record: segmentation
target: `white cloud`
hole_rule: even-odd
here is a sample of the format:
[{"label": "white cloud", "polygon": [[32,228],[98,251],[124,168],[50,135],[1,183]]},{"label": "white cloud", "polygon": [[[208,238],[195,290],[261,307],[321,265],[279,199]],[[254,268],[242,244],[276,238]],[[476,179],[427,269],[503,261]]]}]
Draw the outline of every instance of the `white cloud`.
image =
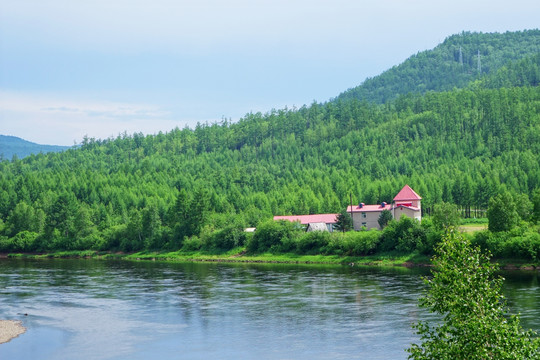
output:
[{"label": "white cloud", "polygon": [[4,91],[0,91],[0,134],[19,136],[27,140],[41,143],[63,145],[72,145],[80,142],[85,135],[97,138],[106,138],[117,135],[125,131],[129,133],[140,132],[151,134],[161,131],[166,132],[177,126],[182,127],[187,121],[180,122],[170,118],[170,112],[153,105],[98,101],[89,101],[59,98],[52,95],[36,94],[24,94]]},{"label": "white cloud", "polygon": [[356,0],[110,0],[74,1],[56,0],[18,0],[2,2],[0,16],[0,71],[0,105],[0,134],[10,134],[41,143],[72,144],[80,141],[84,135],[99,138],[114,136],[123,131],[153,133],[196,122],[218,120],[222,115],[236,119],[251,110],[264,112],[287,104],[300,106],[313,100],[324,101],[401,62],[414,53],[433,47],[450,35],[466,30],[487,32],[520,30],[538,26],[540,2],[531,0],[458,0],[451,2],[384,0],[378,1]]}]

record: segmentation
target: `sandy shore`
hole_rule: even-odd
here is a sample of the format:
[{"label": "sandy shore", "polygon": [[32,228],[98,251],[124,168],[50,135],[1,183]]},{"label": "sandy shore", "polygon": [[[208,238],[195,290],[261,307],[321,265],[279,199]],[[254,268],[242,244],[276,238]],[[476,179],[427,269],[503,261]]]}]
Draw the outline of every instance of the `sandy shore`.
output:
[{"label": "sandy shore", "polygon": [[0,320],[0,344],[5,343],[22,334],[27,330],[20,321],[8,320]]}]

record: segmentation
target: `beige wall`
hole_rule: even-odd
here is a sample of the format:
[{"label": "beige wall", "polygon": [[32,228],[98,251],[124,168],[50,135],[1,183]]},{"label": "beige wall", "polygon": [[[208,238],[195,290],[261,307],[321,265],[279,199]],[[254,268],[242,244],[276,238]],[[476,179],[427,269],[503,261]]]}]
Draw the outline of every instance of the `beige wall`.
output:
[{"label": "beige wall", "polygon": [[[378,220],[381,213],[380,211],[374,211],[370,212],[353,212],[353,224],[354,230],[358,231],[361,230],[362,226],[366,226],[368,230],[373,228],[377,229],[381,229],[378,223]],[[416,219],[421,221],[421,211],[415,211],[411,209],[403,207],[399,207],[392,210],[392,214],[397,221],[404,215],[412,219]]]},{"label": "beige wall", "polygon": [[[361,230],[364,222],[368,230],[373,228],[380,229],[378,222],[379,217],[381,212],[378,211],[374,212],[353,212],[353,222],[354,230]],[[364,215],[362,215],[365,214],[365,218]]]},{"label": "beige wall", "polygon": [[395,208],[393,211],[394,215],[393,213],[395,219],[398,220],[404,215],[412,219],[416,219],[420,221],[421,219],[421,211],[415,211],[411,209],[402,207],[398,207],[400,208]]}]

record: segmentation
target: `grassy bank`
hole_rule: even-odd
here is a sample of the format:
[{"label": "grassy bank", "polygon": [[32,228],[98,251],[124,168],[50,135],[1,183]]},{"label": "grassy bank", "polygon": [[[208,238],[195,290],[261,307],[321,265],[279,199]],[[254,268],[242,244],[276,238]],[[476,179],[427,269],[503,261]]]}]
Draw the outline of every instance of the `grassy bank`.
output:
[{"label": "grassy bank", "polygon": [[204,252],[184,252],[180,251],[170,252],[145,251],[132,253],[119,253],[92,251],[61,251],[46,253],[15,253],[5,254],[5,257],[14,258],[39,259],[65,259],[69,258],[90,259],[109,259],[142,261],[199,262],[222,262],[245,263],[293,263],[310,264],[361,265],[396,266],[424,266],[429,264],[430,260],[428,256],[417,254],[385,254],[366,256],[311,255],[300,255],[292,253],[278,254],[267,253],[246,255],[244,248],[237,248],[225,253],[215,254]]},{"label": "grassy bank", "polygon": [[[327,264],[351,266],[403,266],[407,267],[422,266],[430,266],[431,261],[429,256],[416,253],[408,254],[398,254],[394,253],[360,256],[316,255],[298,255],[293,253],[277,254],[268,253],[247,255],[244,248],[236,248],[228,252],[217,254],[202,252],[184,252],[180,251],[170,252],[156,252],[146,251],[131,253],[88,251],[62,251],[39,254],[33,253],[15,253],[5,254],[1,257],[33,259],[93,259],[139,261],[195,262],[257,263],[307,264]],[[504,269],[540,270],[540,263],[528,262],[522,259],[493,259]]]}]

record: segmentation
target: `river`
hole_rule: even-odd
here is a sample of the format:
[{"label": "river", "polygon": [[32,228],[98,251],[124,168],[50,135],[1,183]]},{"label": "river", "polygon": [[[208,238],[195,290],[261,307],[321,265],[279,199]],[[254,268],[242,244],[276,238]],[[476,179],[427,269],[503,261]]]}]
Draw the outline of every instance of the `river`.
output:
[{"label": "river", "polygon": [[[418,339],[410,325],[419,320],[433,319],[432,315],[417,307],[417,300],[424,287],[421,276],[429,273],[428,269],[343,267],[339,266],[256,264],[172,263],[86,260],[31,260],[1,259],[0,264],[0,319],[21,320],[28,332],[10,342],[0,345],[0,359],[159,359],[407,359],[405,348]],[[537,272],[516,272],[505,272],[504,291],[512,312],[520,312],[524,327],[540,330],[540,295]]]}]

